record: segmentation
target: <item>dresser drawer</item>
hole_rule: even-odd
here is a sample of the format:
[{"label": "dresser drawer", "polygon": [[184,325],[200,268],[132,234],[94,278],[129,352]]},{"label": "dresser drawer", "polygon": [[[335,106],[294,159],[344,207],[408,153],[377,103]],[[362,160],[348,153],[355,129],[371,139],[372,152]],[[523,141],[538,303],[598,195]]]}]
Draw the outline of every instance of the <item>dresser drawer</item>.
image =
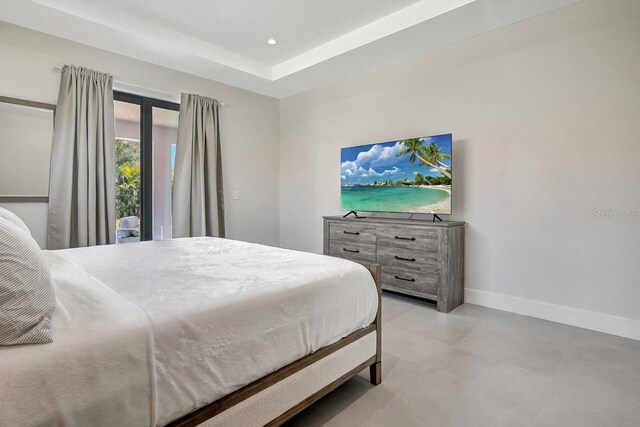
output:
[{"label": "dresser drawer", "polygon": [[388,266],[428,272],[437,272],[438,264],[438,253],[434,251],[415,250],[389,246],[379,246],[377,248],[377,262],[384,266]]},{"label": "dresser drawer", "polygon": [[411,226],[389,226],[378,228],[378,237],[377,242],[379,245],[421,250],[429,250],[436,251],[438,248],[438,234],[437,230],[428,228],[423,228]]},{"label": "dresser drawer", "polygon": [[353,223],[331,223],[329,232],[330,236],[330,240],[337,240],[349,242],[355,242],[372,244],[376,244],[376,232],[375,227],[362,225]]},{"label": "dresser drawer", "polygon": [[437,311],[445,313],[449,312],[464,302],[464,223],[456,221],[436,223],[417,219],[413,220],[371,217],[364,219],[355,219],[336,216],[324,217],[324,238],[323,253],[348,259],[375,262],[382,266],[380,281],[383,289],[437,301]]},{"label": "dresser drawer", "polygon": [[329,255],[334,256],[351,259],[375,262],[376,260],[376,246],[372,244],[349,242],[343,242],[331,240],[329,247]]},{"label": "dresser drawer", "polygon": [[392,288],[397,288],[401,290],[408,290],[414,293],[425,294],[435,297],[438,293],[439,274],[435,273],[428,273],[393,267],[384,266],[382,270],[382,285],[388,285]]}]

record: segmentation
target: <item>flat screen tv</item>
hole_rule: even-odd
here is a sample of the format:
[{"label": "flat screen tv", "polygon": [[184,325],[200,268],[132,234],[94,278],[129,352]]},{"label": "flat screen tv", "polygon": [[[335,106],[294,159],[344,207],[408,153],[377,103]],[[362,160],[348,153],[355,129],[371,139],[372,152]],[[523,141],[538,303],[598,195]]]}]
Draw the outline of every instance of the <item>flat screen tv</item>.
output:
[{"label": "flat screen tv", "polygon": [[399,140],[367,145],[341,148],[341,209],[345,211],[451,214],[452,170],[452,134],[439,135]]}]

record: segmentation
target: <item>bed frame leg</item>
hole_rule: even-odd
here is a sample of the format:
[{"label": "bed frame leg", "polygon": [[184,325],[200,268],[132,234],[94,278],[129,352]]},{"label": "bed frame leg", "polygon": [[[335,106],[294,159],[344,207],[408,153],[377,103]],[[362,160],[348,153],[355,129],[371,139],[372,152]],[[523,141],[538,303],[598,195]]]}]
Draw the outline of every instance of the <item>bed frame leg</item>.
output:
[{"label": "bed frame leg", "polygon": [[381,383],[382,379],[382,362],[380,361],[370,365],[370,380],[371,384],[375,385],[379,385]]}]

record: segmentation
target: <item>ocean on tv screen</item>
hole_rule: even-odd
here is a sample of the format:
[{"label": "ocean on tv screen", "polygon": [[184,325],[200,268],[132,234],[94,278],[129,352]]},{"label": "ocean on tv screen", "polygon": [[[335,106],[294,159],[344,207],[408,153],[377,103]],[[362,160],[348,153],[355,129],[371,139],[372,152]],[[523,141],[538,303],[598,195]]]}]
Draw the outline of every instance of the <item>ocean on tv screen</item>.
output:
[{"label": "ocean on tv screen", "polygon": [[341,210],[451,214],[452,155],[452,134],[406,139],[353,147],[341,148]]}]

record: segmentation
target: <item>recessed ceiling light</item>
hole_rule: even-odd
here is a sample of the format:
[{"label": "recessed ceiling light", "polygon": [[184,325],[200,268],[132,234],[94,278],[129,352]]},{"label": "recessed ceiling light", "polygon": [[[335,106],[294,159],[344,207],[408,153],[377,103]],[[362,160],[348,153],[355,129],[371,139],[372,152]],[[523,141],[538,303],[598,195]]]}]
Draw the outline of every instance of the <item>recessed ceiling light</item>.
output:
[{"label": "recessed ceiling light", "polygon": [[274,38],[270,38],[267,42],[269,45],[276,45],[278,43],[277,40],[273,39]]}]

